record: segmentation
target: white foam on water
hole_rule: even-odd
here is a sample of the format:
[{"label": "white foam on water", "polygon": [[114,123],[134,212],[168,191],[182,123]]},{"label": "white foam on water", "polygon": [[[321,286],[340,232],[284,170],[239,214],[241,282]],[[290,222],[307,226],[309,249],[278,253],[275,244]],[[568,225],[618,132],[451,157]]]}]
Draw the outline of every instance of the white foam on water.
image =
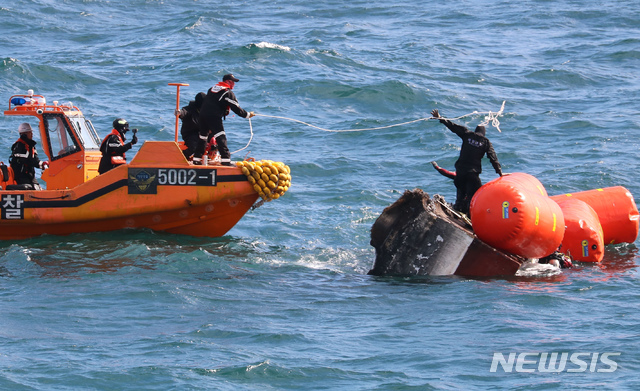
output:
[{"label": "white foam on water", "polygon": [[291,51],[291,48],[283,45],[280,45],[263,41],[254,45],[260,48],[276,49],[286,51]]}]

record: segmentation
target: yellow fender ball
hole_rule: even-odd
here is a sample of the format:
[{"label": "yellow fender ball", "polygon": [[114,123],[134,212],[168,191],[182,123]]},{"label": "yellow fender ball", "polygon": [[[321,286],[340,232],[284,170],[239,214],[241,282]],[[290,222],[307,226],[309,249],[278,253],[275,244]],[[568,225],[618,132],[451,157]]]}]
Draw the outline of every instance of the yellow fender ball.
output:
[{"label": "yellow fender ball", "polygon": [[275,183],[271,181],[270,180],[267,184],[267,186],[271,189],[275,189],[277,187]]}]

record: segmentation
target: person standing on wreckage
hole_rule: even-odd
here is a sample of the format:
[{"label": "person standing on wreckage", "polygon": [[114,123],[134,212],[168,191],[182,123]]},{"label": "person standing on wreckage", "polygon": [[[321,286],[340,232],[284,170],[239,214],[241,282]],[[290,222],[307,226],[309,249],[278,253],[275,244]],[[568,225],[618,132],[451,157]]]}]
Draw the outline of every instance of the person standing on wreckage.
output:
[{"label": "person standing on wreckage", "polygon": [[232,90],[235,84],[240,80],[236,78],[231,74],[226,74],[221,81],[208,90],[200,111],[199,122],[200,131],[198,145],[194,154],[193,163],[197,165],[202,164],[202,157],[205,151],[206,144],[211,134],[217,143],[221,159],[221,164],[227,166],[231,165],[230,153],[227,144],[227,140],[223,125],[223,121],[231,110],[239,116],[245,118],[251,118],[255,115],[254,112],[248,112],[241,108],[238,103],[235,95]]},{"label": "person standing on wreckage", "polygon": [[459,157],[455,164],[456,171],[453,177],[456,188],[456,201],[454,205],[454,209],[465,214],[469,215],[470,203],[474,193],[483,185],[479,176],[482,171],[482,159],[486,153],[495,171],[499,176],[503,175],[501,167],[493,147],[489,139],[485,136],[486,132],[485,126],[478,125],[474,132],[463,126],[441,117],[438,110],[434,109],[431,113],[434,119],[438,119],[443,124],[451,131],[457,135],[462,139],[462,144]]}]

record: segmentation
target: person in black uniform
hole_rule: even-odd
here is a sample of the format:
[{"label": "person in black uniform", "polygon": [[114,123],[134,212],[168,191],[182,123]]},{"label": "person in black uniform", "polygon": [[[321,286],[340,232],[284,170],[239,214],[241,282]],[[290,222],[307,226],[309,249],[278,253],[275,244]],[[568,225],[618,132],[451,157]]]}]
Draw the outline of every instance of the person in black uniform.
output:
[{"label": "person in black uniform", "polygon": [[122,164],[126,164],[125,152],[132,148],[133,145],[137,143],[137,137],[136,135],[137,129],[133,129],[134,134],[131,141],[125,144],[124,142],[126,139],[125,134],[129,129],[129,125],[127,121],[121,118],[118,118],[113,121],[113,130],[103,140],[100,147],[102,153],[102,157],[100,161],[98,171],[100,175]]},{"label": "person in black uniform", "polygon": [[176,113],[182,121],[181,135],[185,145],[187,148],[183,150],[184,156],[188,159],[195,153],[199,139],[199,120],[200,112],[206,93],[201,92],[196,95],[194,100],[190,101],[188,105],[179,110],[176,110]]},{"label": "person in black uniform", "polygon": [[503,176],[501,166],[490,140],[485,136],[486,132],[486,128],[482,125],[478,125],[474,132],[463,126],[454,123],[447,119],[441,118],[438,110],[434,109],[431,113],[434,119],[438,119],[450,130],[462,139],[462,144],[459,157],[455,164],[456,174],[454,178],[454,183],[457,191],[456,200],[454,207],[457,211],[468,214],[471,200],[476,191],[483,185],[479,176],[482,171],[481,159],[486,154],[495,170],[498,175]]},{"label": "person in black uniform", "polygon": [[206,144],[209,139],[210,134],[216,140],[221,159],[221,164],[229,166],[231,165],[230,153],[227,144],[226,134],[224,130],[223,121],[231,110],[239,116],[247,119],[256,115],[252,112],[248,112],[241,108],[238,103],[235,95],[232,90],[235,84],[240,80],[236,78],[231,74],[223,75],[223,80],[208,90],[200,112],[199,123],[200,132],[198,144],[193,159],[194,164],[202,164],[202,157],[204,153]]},{"label": "person in black uniform", "polygon": [[26,190],[40,190],[40,187],[35,176],[35,166],[43,170],[49,167],[48,161],[40,161],[35,148],[36,142],[32,139],[33,135],[32,129],[29,123],[22,123],[18,129],[20,136],[18,140],[12,145],[11,149],[12,153],[10,159],[10,165],[14,173],[14,179],[21,189]]}]

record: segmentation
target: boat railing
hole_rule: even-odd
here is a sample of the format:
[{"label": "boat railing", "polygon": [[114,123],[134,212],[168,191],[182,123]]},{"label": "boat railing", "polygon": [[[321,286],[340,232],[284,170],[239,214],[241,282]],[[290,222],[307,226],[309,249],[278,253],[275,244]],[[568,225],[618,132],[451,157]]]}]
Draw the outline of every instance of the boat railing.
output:
[{"label": "boat railing", "polygon": [[53,105],[48,105],[44,96],[40,95],[30,95],[19,94],[9,97],[9,106],[8,111],[17,111],[42,110],[42,112],[63,112],[76,111],[80,112],[80,109],[69,102],[61,104],[57,101],[53,101]]}]

